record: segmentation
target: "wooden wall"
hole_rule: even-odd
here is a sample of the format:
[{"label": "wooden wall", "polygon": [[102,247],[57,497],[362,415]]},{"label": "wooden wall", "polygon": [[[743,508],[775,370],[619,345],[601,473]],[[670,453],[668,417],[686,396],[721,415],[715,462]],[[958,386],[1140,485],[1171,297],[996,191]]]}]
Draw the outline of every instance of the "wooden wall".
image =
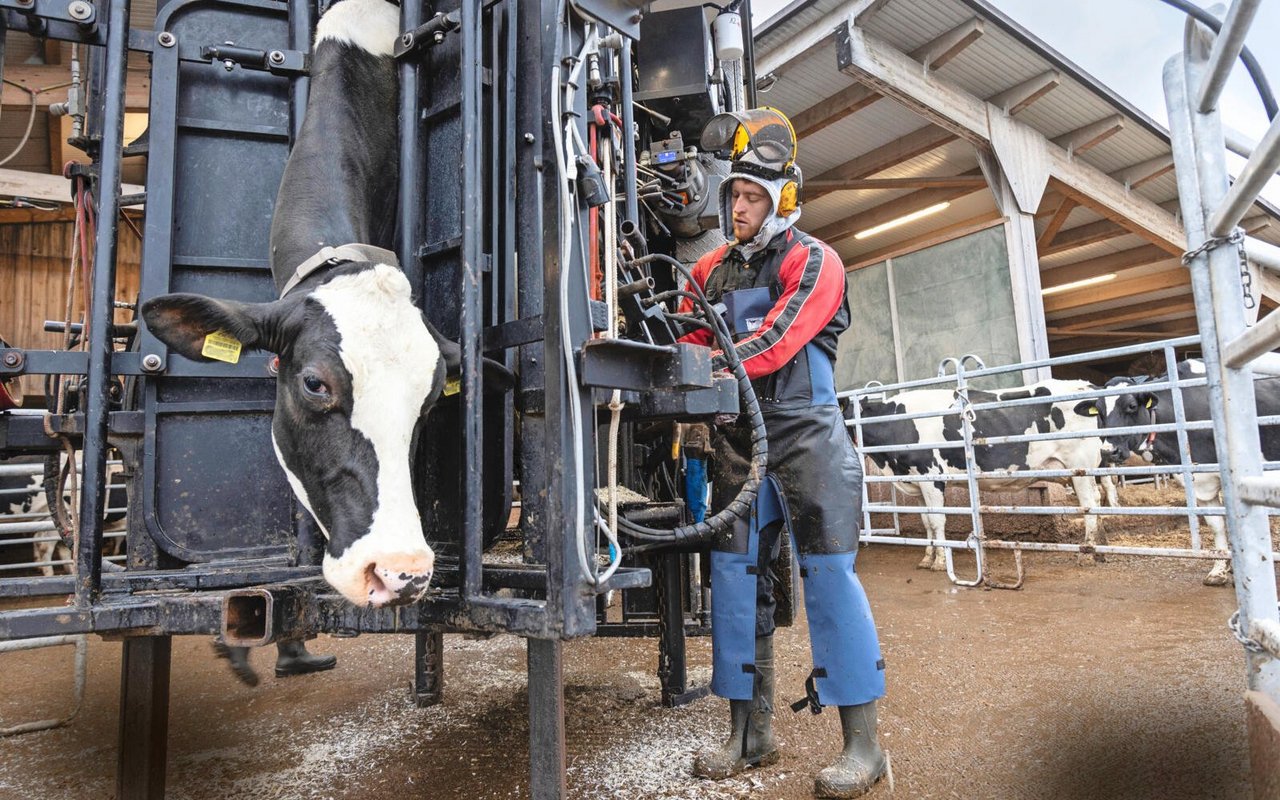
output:
[{"label": "wooden wall", "polygon": [[[13,346],[28,349],[61,349],[62,334],[44,332],[44,321],[64,319],[74,224],[69,221],[18,225],[0,225],[0,336]],[[140,242],[126,223],[120,224],[117,265],[116,300],[135,303],[139,287]],[[28,406],[39,401],[41,379],[28,375],[23,382]],[[121,309],[115,313],[118,322],[132,319],[132,310]],[[83,309],[82,295],[77,291],[77,308]],[[83,311],[75,311],[72,317],[78,322]]]}]

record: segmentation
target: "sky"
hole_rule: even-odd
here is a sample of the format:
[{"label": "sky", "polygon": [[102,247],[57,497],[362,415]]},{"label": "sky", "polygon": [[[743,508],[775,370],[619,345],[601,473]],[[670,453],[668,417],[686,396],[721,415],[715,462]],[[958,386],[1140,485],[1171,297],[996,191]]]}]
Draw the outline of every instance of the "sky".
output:
[{"label": "sky", "polygon": [[[1168,129],[1161,76],[1164,62],[1181,48],[1185,14],[1157,0],[988,0],[992,5]],[[1243,67],[1238,61],[1221,101],[1223,123],[1257,142],[1265,133],[1269,124],[1258,94]],[[1252,22],[1246,44],[1260,63],[1275,93],[1280,97],[1280,47],[1275,46],[1280,34],[1280,2],[1262,2]],[[752,17],[760,23],[782,4],[777,0],[754,0]],[[1273,179],[1264,194],[1269,199],[1280,204],[1280,178]],[[1228,160],[1231,171],[1238,171],[1244,162],[1232,156]]]}]

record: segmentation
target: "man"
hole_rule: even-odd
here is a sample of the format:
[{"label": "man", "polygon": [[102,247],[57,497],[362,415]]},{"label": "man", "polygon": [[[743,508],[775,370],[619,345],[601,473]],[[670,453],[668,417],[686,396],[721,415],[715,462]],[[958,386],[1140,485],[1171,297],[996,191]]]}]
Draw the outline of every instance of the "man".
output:
[{"label": "man", "polygon": [[[779,760],[771,729],[774,690],[772,561],[778,557],[781,529],[786,522],[798,553],[815,667],[806,684],[807,697],[792,708],[838,706],[845,743],[840,758],[816,777],[814,793],[823,798],[858,797],[884,775],[888,764],[876,738],[876,700],[884,694],[884,666],[869,605],[854,570],[861,505],[862,466],[849,440],[835,394],[833,369],[838,336],[850,322],[843,265],[830,246],[794,228],[800,179],[791,124],[780,112],[764,108],[716,116],[702,133],[703,149],[732,157],[732,170],[721,186],[720,218],[728,243],[699,259],[692,275],[712,304],[724,303],[739,355],[761,404],[768,441],[768,471],[752,516],[712,543],[713,692],[730,700],[732,732],[724,745],[697,754],[694,774],[715,780]],[[751,436],[745,419],[715,428],[712,447],[713,507],[722,508],[735,496],[750,470]],[[697,330],[684,339],[714,346],[710,332]],[[715,351],[713,367],[728,367],[723,353]]]}]

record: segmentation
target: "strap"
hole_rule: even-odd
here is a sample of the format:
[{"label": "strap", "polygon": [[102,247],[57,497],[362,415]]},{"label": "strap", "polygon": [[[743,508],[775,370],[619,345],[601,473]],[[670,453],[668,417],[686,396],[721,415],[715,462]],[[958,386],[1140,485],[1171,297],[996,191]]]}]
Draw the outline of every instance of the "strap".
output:
[{"label": "strap", "polygon": [[807,678],[805,684],[806,696],[800,700],[791,704],[792,711],[797,713],[808,707],[814,715],[821,713],[823,706],[820,700],[816,686],[815,679],[821,677],[828,677],[825,668],[815,668]]},{"label": "strap", "polygon": [[350,262],[361,261],[386,264],[398,267],[399,263],[396,254],[389,250],[371,245],[356,243],[350,243],[335,247],[329,246],[324,247],[297,267],[291,277],[280,291],[280,296],[284,297],[303,280],[321,267]]}]

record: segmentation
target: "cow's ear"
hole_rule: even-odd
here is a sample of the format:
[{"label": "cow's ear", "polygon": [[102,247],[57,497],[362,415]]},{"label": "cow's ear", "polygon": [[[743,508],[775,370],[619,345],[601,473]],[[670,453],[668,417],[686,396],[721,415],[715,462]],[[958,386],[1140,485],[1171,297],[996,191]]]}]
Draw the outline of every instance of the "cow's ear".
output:
[{"label": "cow's ear", "polygon": [[[446,368],[447,378],[455,379],[461,376],[461,346],[446,337],[445,338],[423,314],[423,320],[429,332],[436,341]],[[486,390],[498,390],[505,391],[515,387],[515,375],[502,364],[489,358],[482,358]],[[446,389],[446,394],[453,393]]]},{"label": "cow's ear", "polygon": [[190,359],[204,361],[210,360],[202,354],[207,336],[220,331],[236,339],[245,348],[261,348],[276,351],[268,344],[275,338],[270,333],[280,312],[276,303],[245,303],[236,301],[215,299],[193,294],[175,293],[152,298],[143,303],[140,310],[149,330],[174,351]]},{"label": "cow's ear", "polygon": [[1143,407],[1149,410],[1154,410],[1158,405],[1158,398],[1153,394],[1146,393],[1138,395],[1138,399]]},{"label": "cow's ear", "polygon": [[1075,414],[1083,416],[1099,416],[1100,412],[1096,400],[1086,400],[1078,403],[1074,408]]}]

